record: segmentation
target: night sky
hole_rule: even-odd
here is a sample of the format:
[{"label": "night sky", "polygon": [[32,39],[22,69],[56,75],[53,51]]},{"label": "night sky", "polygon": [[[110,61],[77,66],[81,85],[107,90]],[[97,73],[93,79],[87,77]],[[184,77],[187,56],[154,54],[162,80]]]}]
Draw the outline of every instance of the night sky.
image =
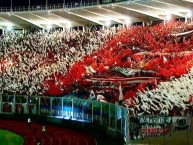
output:
[{"label": "night sky", "polygon": [[[28,6],[29,4],[28,5],[29,0],[12,0],[13,4],[13,6]],[[0,7],[10,7],[11,4],[11,0],[0,0]],[[46,4],[46,0],[31,0],[31,5],[44,5]],[[49,5],[50,4],[54,4],[63,3],[64,0],[48,0]],[[65,0],[67,2],[65,3],[73,2],[77,2],[81,0]],[[90,0],[86,0],[88,1]]]}]

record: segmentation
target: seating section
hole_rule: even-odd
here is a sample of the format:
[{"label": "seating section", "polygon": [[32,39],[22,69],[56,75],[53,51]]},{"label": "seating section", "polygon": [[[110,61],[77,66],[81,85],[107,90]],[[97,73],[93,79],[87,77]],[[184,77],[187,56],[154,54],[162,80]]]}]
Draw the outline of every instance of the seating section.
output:
[{"label": "seating section", "polygon": [[95,145],[95,140],[91,137],[90,136],[80,132],[71,130],[69,129],[60,128],[53,125],[46,125],[46,132],[44,136],[42,133],[42,125],[37,123],[32,123],[30,128],[29,129],[28,123],[23,121],[5,120],[0,120],[0,128],[3,129],[12,131],[24,137],[25,145],[36,145],[38,141],[42,144],[40,145]]}]

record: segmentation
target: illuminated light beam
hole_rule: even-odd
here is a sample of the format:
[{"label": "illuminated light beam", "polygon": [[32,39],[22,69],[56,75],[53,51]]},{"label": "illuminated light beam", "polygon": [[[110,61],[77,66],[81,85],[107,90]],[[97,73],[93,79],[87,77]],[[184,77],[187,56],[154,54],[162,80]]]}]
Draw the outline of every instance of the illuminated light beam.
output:
[{"label": "illuminated light beam", "polygon": [[14,13],[11,14],[19,18],[32,24],[39,27],[40,28],[44,29],[46,28],[41,25],[31,21],[31,20],[25,18],[16,14],[12,14]]},{"label": "illuminated light beam", "polygon": [[97,15],[106,19],[114,21],[120,23],[122,23],[122,21],[115,18],[110,18],[106,16],[92,11],[88,10],[82,8],[82,10],[93,14]]},{"label": "illuminated light beam", "polygon": [[32,15],[39,18],[44,20],[48,22],[53,22],[51,23],[60,27],[65,27],[63,25],[50,20],[39,15],[38,14],[30,13]]},{"label": "illuminated light beam", "polygon": [[24,29],[24,27],[18,24],[8,20],[9,19],[6,19],[0,16],[0,20],[1,19],[13,25],[14,26],[16,26],[20,28]]},{"label": "illuminated light beam", "polygon": [[152,13],[146,12],[145,12],[141,10],[136,9],[127,7],[126,6],[122,6],[118,4],[116,6],[126,9],[132,11],[136,12],[149,16],[163,20],[166,19],[162,16],[156,15]]},{"label": "illuminated light beam", "polygon": [[90,21],[101,25],[105,25],[105,24],[90,18],[83,16],[79,14],[73,13],[74,12],[64,11],[71,14],[82,18]]},{"label": "illuminated light beam", "polygon": [[[143,4],[139,3],[136,3],[134,4],[142,6],[153,9],[167,13],[176,15],[177,16],[185,17],[187,16],[179,12],[175,12],[170,10],[164,10],[166,9],[156,7]],[[155,0],[151,0],[153,1]],[[156,0],[156,2],[157,2],[157,1]]]}]

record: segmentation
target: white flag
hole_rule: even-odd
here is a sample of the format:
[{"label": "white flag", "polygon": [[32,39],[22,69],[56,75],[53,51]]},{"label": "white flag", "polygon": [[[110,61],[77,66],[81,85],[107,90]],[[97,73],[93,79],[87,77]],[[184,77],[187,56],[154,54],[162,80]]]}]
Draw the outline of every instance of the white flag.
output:
[{"label": "white flag", "polygon": [[89,97],[91,100],[95,99],[95,94],[93,90],[91,90]]},{"label": "white flag", "polygon": [[165,64],[167,61],[167,59],[164,55],[163,57],[163,63]]}]

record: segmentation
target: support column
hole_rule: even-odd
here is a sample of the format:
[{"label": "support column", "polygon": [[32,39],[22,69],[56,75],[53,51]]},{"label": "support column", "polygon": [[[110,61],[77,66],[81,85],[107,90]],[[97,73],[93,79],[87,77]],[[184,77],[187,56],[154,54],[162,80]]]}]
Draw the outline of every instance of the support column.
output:
[{"label": "support column", "polygon": [[65,0],[63,0],[63,8],[65,8]]},{"label": "support column", "polygon": [[11,7],[10,5],[11,9],[10,11],[12,12],[13,10],[13,5],[12,0],[11,1]]},{"label": "support column", "polygon": [[31,0],[29,0],[28,5],[28,10],[30,11],[31,4]]},{"label": "support column", "polygon": [[145,22],[142,22],[144,28],[145,25]]},{"label": "support column", "polygon": [[85,31],[85,27],[83,25],[82,28],[83,34]]},{"label": "support column", "polygon": [[14,94],[14,101],[12,107],[12,113],[15,113],[15,109],[16,99],[15,92]]},{"label": "support column", "polygon": [[[72,98],[72,118],[74,118],[74,98]],[[71,114],[70,115],[71,117]]]},{"label": "support column", "polygon": [[102,103],[100,103],[100,122],[102,126],[102,110],[103,112],[102,107]]},{"label": "support column", "polygon": [[165,25],[167,21],[165,19],[164,21],[164,25]]},{"label": "support column", "polygon": [[185,24],[187,24],[188,20],[187,16],[186,18],[185,16]]},{"label": "support column", "polygon": [[52,98],[50,98],[50,115],[52,115]]},{"label": "support column", "polygon": [[126,127],[125,131],[126,139],[126,144],[129,144],[130,140],[130,136],[129,133],[130,135],[129,128],[129,124],[130,126],[129,122],[130,124],[129,119],[129,115],[127,115],[126,118]]},{"label": "support column", "polygon": [[62,101],[62,109],[61,114],[63,118],[63,107],[64,109],[63,104],[63,98],[61,99]]},{"label": "support column", "polygon": [[26,96],[26,112],[25,111],[25,108],[24,110],[25,114],[26,113],[28,114],[29,112],[28,107],[28,103],[30,100],[29,101],[29,96]]},{"label": "support column", "polygon": [[93,117],[94,113],[93,107],[94,109],[93,100],[92,102],[92,123],[94,120],[94,115]]},{"label": "support column", "polygon": [[46,10],[48,10],[48,0],[46,0]]},{"label": "support column", "polygon": [[39,102],[38,107],[38,115],[40,115],[40,109],[41,99],[39,95],[38,98],[38,104]]},{"label": "support column", "polygon": [[115,129],[117,132],[117,111],[118,103],[116,101],[115,108]]},{"label": "support column", "polygon": [[2,111],[2,93],[0,93],[0,114]]},{"label": "support column", "polygon": [[108,120],[108,125],[110,128],[110,124],[111,114],[110,107],[110,103],[108,103],[108,109],[109,109],[108,113],[109,121]]},{"label": "support column", "polygon": [[82,100],[82,119],[84,122],[84,100]]}]

